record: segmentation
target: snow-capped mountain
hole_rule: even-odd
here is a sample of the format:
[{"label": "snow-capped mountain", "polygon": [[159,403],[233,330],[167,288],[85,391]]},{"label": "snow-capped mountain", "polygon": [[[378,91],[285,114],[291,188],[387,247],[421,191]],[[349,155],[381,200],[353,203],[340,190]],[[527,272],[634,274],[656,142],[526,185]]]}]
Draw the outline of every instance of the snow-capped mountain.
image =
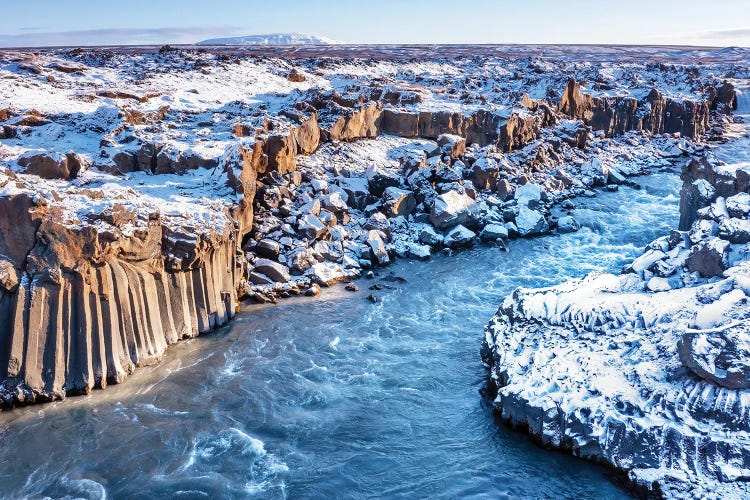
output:
[{"label": "snow-capped mountain", "polygon": [[265,34],[234,37],[216,38],[204,40],[197,43],[197,45],[320,45],[341,44],[342,42],[325,37],[307,34],[295,33],[275,33],[273,34]]}]

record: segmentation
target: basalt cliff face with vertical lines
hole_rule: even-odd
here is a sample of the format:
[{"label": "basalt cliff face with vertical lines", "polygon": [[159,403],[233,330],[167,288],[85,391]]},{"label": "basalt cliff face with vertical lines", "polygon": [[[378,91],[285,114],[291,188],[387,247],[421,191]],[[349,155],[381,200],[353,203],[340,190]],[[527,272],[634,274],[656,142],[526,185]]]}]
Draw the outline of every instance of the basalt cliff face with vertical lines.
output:
[{"label": "basalt cliff face with vertical lines", "polygon": [[[156,51],[57,50],[37,53],[9,51],[0,55],[0,363],[0,396],[5,407],[57,399],[122,382],[136,367],[157,362],[171,344],[227,324],[246,296],[258,301],[311,292],[399,257],[424,258],[436,251],[482,242],[501,245],[505,239],[576,229],[576,221],[552,218],[550,207],[597,187],[614,187],[652,169],[678,165],[704,150],[706,140],[720,140],[737,103],[733,85],[688,64],[582,63],[575,58],[477,55],[472,60],[430,55],[420,63],[411,53],[382,55],[375,59],[297,55],[294,59],[228,50],[164,50]],[[630,77],[626,85],[610,71],[620,64]]]}]

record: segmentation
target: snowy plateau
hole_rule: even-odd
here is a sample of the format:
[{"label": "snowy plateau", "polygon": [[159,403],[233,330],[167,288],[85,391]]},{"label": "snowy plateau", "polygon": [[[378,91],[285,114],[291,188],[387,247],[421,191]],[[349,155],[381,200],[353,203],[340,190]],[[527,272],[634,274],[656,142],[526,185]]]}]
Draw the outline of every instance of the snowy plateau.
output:
[{"label": "snowy plateau", "polygon": [[[510,240],[576,232],[581,228],[572,211],[578,199],[637,185],[641,176],[667,172],[681,178],[680,221],[616,274],[597,273],[543,289],[519,288],[504,300],[485,329],[481,355],[488,368],[494,408],[499,416],[544,444],[617,468],[642,494],[668,498],[748,498],[750,487],[750,49],[586,46],[349,46],[306,35],[267,35],[206,40],[206,46],[0,51],[0,403],[6,408],[61,399],[122,382],[138,367],[159,362],[169,345],[225,325],[244,301],[271,302],[296,295],[318,295],[322,289],[376,271],[397,259],[424,259],[481,244],[505,248]],[[276,44],[300,46],[291,52]]]}]

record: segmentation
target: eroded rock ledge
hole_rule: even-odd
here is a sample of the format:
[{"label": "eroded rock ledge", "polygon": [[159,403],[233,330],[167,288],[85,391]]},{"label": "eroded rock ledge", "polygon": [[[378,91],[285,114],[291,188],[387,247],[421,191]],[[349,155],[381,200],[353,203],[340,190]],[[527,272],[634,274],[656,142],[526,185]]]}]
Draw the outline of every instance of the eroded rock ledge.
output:
[{"label": "eroded rock ledge", "polygon": [[650,494],[670,498],[744,498],[750,495],[750,247],[750,199],[747,182],[747,165],[728,165],[703,157],[689,163],[683,172],[681,231],[674,231],[649,245],[645,253],[623,269],[622,275],[598,274],[545,289],[519,289],[506,299],[486,329],[482,356],[491,370],[491,386],[496,390],[495,407],[503,419],[525,429],[545,445],[565,449],[581,457],[600,461],[626,472],[631,481]]}]

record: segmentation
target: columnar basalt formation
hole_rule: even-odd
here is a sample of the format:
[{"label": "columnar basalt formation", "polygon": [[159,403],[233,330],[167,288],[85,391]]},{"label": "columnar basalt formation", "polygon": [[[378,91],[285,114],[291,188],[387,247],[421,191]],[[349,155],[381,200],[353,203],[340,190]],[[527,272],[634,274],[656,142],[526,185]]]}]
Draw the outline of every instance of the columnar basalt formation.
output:
[{"label": "columnar basalt formation", "polygon": [[609,137],[622,134],[630,130],[644,130],[653,134],[670,133],[679,133],[685,137],[697,137],[705,132],[709,124],[709,113],[721,103],[727,111],[731,110],[735,101],[733,87],[728,83],[721,86],[721,93],[713,87],[704,101],[682,100],[668,98],[656,89],[652,90],[644,100],[640,101],[635,98],[626,96],[610,97],[596,97],[582,92],[578,82],[571,80],[568,84],[558,105],[558,111],[572,117],[581,119],[595,130],[602,131]]},{"label": "columnar basalt formation", "polygon": [[[3,374],[0,391],[3,407],[61,398],[68,394],[79,394],[124,380],[136,367],[157,362],[169,344],[195,336],[227,323],[238,307],[238,284],[244,280],[244,256],[239,250],[243,234],[250,229],[255,181],[253,155],[238,149],[226,158],[224,182],[240,194],[232,205],[211,214],[211,221],[161,215],[157,208],[128,192],[107,201],[104,189],[63,188],[59,191],[45,191],[7,171],[0,174],[2,187],[0,218],[3,281],[0,302],[0,368]],[[96,212],[76,212],[67,204],[68,198],[106,205]]]}]

